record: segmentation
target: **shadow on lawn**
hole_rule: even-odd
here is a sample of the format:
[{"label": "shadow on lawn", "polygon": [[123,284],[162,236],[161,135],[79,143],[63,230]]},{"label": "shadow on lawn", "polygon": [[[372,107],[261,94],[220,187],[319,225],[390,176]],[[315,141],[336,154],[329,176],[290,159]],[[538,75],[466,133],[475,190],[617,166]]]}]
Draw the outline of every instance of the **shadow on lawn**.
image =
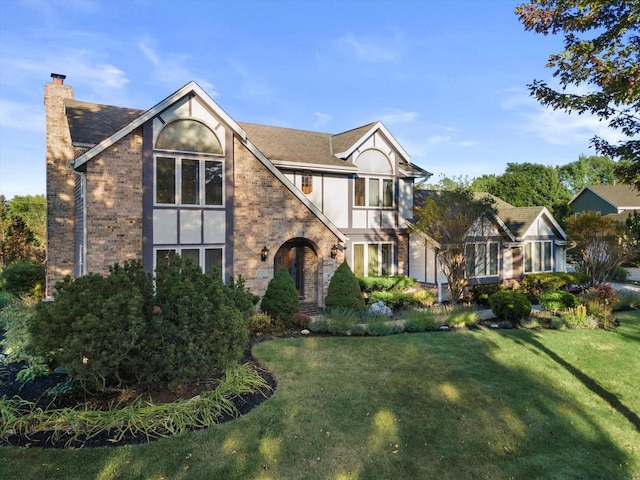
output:
[{"label": "shadow on lawn", "polygon": [[528,331],[524,331],[517,337],[513,336],[509,337],[515,342],[521,344],[528,344],[536,348],[564,368],[576,378],[587,388],[597,395],[633,424],[636,429],[640,433],[640,417],[621,402],[617,396],[604,388],[593,379],[564,359],[555,352],[536,339],[535,333]]}]

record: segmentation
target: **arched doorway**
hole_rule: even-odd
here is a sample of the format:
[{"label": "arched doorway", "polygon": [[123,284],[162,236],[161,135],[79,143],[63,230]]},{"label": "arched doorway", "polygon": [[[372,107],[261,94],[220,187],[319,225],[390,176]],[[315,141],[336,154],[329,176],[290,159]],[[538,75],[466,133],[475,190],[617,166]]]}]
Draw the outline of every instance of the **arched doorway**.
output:
[{"label": "arched doorway", "polygon": [[283,243],[275,254],[274,261],[274,272],[285,269],[290,273],[294,281],[300,300],[308,302],[313,302],[317,300],[318,284],[318,262],[316,246],[310,241],[304,238],[294,238]]}]

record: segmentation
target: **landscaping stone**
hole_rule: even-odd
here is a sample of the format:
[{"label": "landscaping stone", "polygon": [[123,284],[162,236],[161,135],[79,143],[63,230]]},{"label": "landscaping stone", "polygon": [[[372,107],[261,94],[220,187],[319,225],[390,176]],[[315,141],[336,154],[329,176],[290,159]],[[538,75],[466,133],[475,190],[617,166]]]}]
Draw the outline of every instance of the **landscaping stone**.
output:
[{"label": "landscaping stone", "polygon": [[311,333],[308,329],[304,329],[299,332],[303,335],[309,335]]},{"label": "landscaping stone", "polygon": [[373,315],[382,315],[391,317],[393,313],[392,310],[381,301],[377,301],[376,303],[372,304],[369,308],[369,313]]}]

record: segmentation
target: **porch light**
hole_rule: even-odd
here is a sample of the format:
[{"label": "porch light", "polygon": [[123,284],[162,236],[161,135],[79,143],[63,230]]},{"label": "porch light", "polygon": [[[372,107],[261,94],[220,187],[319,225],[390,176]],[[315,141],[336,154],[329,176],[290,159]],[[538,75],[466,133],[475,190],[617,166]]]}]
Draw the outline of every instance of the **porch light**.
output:
[{"label": "porch light", "polygon": [[269,253],[269,249],[265,246],[264,246],[260,253],[261,255],[261,259],[263,262],[266,261]]},{"label": "porch light", "polygon": [[337,257],[338,247],[338,246],[334,244],[331,249],[330,252],[331,258],[334,259]]}]

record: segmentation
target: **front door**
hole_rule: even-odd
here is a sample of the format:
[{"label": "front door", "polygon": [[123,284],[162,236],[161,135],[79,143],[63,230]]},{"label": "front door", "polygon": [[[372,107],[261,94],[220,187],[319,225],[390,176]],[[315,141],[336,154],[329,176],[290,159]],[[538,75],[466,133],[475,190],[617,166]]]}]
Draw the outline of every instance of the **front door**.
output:
[{"label": "front door", "polygon": [[281,248],[275,259],[276,267],[276,271],[285,268],[291,275],[294,281],[299,297],[304,299],[304,246],[296,246],[292,246]]}]

